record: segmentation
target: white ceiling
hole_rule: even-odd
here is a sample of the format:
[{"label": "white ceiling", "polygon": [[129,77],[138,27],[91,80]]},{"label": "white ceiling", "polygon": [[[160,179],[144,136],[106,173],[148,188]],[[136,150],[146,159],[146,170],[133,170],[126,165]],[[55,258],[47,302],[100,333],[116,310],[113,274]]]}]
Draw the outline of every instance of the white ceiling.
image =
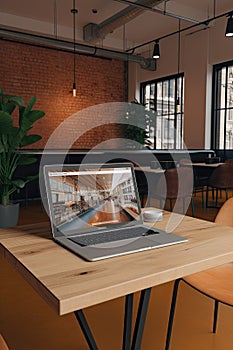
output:
[{"label": "white ceiling", "polygon": [[[20,30],[31,30],[40,33],[59,37],[72,39],[73,32],[72,29],[72,15],[70,11],[73,6],[73,0],[42,0],[38,1],[24,0],[4,0],[0,2],[0,20],[3,25]],[[122,49],[149,41],[178,30],[178,19],[168,16],[145,10],[142,14],[125,25],[116,30],[98,43],[98,45]],[[233,11],[233,0],[169,0],[166,4],[166,12],[193,19],[199,21],[205,20],[214,16],[214,3],[216,16],[229,11]],[[78,41],[82,42],[82,27],[91,22],[98,24],[128,6],[114,0],[76,0],[76,6],[78,13],[76,17],[76,21],[78,29],[77,37]],[[183,20],[181,22],[181,28],[194,24]],[[164,10],[164,3],[162,3],[154,9]],[[92,9],[97,9],[97,14],[92,13]]]}]

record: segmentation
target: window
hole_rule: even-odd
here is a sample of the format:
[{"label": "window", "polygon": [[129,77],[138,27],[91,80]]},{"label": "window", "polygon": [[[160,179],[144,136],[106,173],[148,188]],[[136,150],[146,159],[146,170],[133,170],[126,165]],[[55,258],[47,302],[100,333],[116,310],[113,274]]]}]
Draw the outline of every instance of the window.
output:
[{"label": "window", "polygon": [[149,109],[156,111],[156,117],[154,123],[154,125],[150,124],[147,131],[149,132],[150,138],[154,149],[183,149],[183,138],[184,100],[184,74],[179,74],[174,76],[168,77],[161,79],[143,83],[141,85],[141,102]]},{"label": "window", "polygon": [[212,148],[224,150],[233,149],[233,61],[228,62],[214,66],[213,75],[213,101],[212,136]]}]

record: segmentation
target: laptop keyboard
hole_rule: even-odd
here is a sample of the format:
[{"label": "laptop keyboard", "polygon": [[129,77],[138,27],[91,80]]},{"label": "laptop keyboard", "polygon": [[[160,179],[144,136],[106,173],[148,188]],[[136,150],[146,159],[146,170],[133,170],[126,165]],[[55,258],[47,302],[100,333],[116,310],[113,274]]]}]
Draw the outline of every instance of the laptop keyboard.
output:
[{"label": "laptop keyboard", "polygon": [[134,228],[126,229],[122,229],[105,232],[100,232],[93,234],[86,234],[82,236],[80,236],[69,238],[72,241],[82,246],[86,246],[93,245],[110,242],[117,241],[125,239],[134,238],[155,234],[159,234],[161,232],[144,227],[136,227]]}]

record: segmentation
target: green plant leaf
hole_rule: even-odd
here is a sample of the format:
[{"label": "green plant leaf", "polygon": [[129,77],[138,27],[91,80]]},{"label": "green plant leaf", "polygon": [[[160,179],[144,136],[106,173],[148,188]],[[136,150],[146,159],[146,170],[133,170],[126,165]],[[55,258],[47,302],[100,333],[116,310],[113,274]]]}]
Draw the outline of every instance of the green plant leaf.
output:
[{"label": "green plant leaf", "polygon": [[25,180],[21,179],[14,179],[16,180],[11,180],[12,185],[16,187],[17,188],[22,189],[25,185],[26,184]]},{"label": "green plant leaf", "polygon": [[19,124],[21,128],[21,125],[24,113],[25,107],[23,106],[19,106]]},{"label": "green plant leaf", "polygon": [[31,124],[30,120],[26,117],[25,117],[24,113],[25,107],[20,107],[19,110],[19,123],[21,130],[24,130],[22,131],[26,132],[31,129]]},{"label": "green plant leaf", "polygon": [[[18,149],[36,142],[41,139],[41,136],[36,134],[27,135],[28,131],[32,128],[33,123],[37,120],[43,117],[45,113],[41,111],[32,109],[36,101],[36,97],[32,97],[26,107],[22,98],[17,96],[9,95],[4,95],[1,87],[0,89],[0,201],[5,203],[9,200],[9,196],[16,191],[19,192],[25,185],[25,184],[38,178],[38,172],[36,175],[18,179],[15,172],[18,167],[35,163],[37,158],[28,154],[19,154]],[[12,114],[14,110],[18,112],[19,128],[13,125]]]},{"label": "green plant leaf", "polygon": [[21,97],[12,95],[5,94],[4,96],[8,101],[13,103],[18,106],[22,106],[24,104],[24,100]]},{"label": "green plant leaf", "polygon": [[31,181],[33,181],[39,178],[39,174],[35,174],[37,175],[28,176],[26,182],[27,183]]},{"label": "green plant leaf", "polygon": [[16,104],[12,102],[8,102],[5,106],[4,111],[10,114],[12,114],[16,107]]},{"label": "green plant leaf", "polygon": [[6,134],[2,134],[1,137],[2,143],[6,148],[7,144],[8,136]]},{"label": "green plant leaf", "polygon": [[34,122],[41,118],[45,115],[45,113],[41,111],[33,110],[35,111],[31,111],[26,115],[22,114],[20,121],[20,128],[24,131],[26,132],[31,129]]},{"label": "green plant leaf", "polygon": [[30,155],[29,155],[24,154],[20,155],[18,162],[18,165],[29,165],[35,163],[37,160],[37,158],[33,157]]},{"label": "green plant leaf", "polygon": [[46,114],[42,111],[38,110],[32,110],[34,111],[30,111],[27,116],[28,120],[30,121],[31,125],[36,121],[43,117]]},{"label": "green plant leaf", "polygon": [[17,127],[13,127],[10,132],[9,136],[8,137],[8,142],[9,148],[10,150],[14,150],[18,148],[23,137],[24,137],[25,133],[21,129]]},{"label": "green plant leaf", "polygon": [[24,111],[24,116],[25,116],[30,112],[36,101],[36,97],[34,95],[30,100]]},{"label": "green plant leaf", "polygon": [[31,135],[25,135],[22,139],[20,143],[20,147],[24,147],[32,144],[38,141],[42,138],[40,135],[33,134]]},{"label": "green plant leaf", "polygon": [[4,147],[2,142],[1,141],[0,139],[0,153],[3,153],[4,151]]},{"label": "green plant leaf", "polygon": [[8,113],[3,111],[0,111],[0,135],[3,134],[9,134],[9,132],[13,126],[12,116]]}]

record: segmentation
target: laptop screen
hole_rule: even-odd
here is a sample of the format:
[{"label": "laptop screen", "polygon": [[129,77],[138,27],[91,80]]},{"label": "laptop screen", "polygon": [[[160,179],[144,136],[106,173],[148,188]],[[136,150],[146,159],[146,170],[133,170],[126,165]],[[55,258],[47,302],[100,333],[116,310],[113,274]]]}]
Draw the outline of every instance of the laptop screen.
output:
[{"label": "laptop screen", "polygon": [[72,166],[65,167],[60,170],[54,168],[48,170],[47,176],[49,196],[51,217],[55,230],[61,232],[66,235],[101,229],[119,225],[132,225],[141,221],[141,211],[139,202],[139,198],[131,165],[110,165],[99,167],[95,165],[86,168],[82,167]]}]

